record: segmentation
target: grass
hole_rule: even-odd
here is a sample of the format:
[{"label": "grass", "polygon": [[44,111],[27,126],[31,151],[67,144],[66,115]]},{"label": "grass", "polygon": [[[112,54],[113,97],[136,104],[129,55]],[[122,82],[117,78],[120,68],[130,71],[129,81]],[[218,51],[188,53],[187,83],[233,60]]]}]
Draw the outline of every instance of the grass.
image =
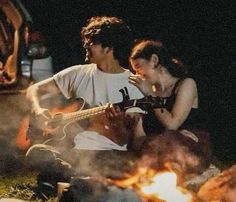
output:
[{"label": "grass", "polygon": [[44,201],[51,202],[56,202],[58,198],[47,198],[43,199],[38,197],[36,193],[37,183],[37,172],[28,170],[27,169],[23,169],[13,174],[0,176],[0,198],[11,198],[34,202],[40,202]]},{"label": "grass", "polygon": [[22,173],[22,170],[21,172],[16,174],[3,176],[0,177],[0,198],[13,198],[31,201],[39,201],[41,200],[37,200],[34,196],[35,195],[34,190],[36,186],[36,178],[37,174],[33,172],[26,172]]}]

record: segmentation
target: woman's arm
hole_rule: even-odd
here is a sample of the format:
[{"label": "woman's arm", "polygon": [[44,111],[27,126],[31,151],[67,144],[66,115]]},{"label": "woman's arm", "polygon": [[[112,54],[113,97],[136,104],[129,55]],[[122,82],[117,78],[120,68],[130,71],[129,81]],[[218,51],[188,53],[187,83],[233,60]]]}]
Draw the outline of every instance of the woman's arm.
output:
[{"label": "woman's arm", "polygon": [[187,118],[190,112],[192,107],[198,107],[198,97],[197,88],[196,84],[194,80],[190,78],[185,78],[182,82],[178,88],[176,98],[172,111],[169,112],[168,110],[164,109],[155,109],[155,114],[160,122],[161,122],[166,129],[171,129],[175,130],[178,129]]}]

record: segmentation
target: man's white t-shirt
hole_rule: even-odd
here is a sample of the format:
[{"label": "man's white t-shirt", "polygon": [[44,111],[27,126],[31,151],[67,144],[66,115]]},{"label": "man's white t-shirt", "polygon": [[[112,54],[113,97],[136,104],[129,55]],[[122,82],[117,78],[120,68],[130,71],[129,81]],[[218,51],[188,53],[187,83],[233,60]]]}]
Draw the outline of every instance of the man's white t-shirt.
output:
[{"label": "man's white t-shirt", "polygon": [[54,79],[59,88],[66,98],[71,98],[72,96],[77,98],[81,97],[91,106],[97,106],[104,105],[108,103],[117,103],[122,102],[123,98],[122,94],[120,90],[128,93],[130,99],[138,99],[143,97],[143,95],[138,89],[138,88],[128,82],[128,78],[132,73],[128,70],[121,73],[113,74],[104,72],[97,68],[96,64],[88,64],[86,65],[79,65],[73,66],[62,71],[54,75]]},{"label": "man's white t-shirt", "polygon": [[[73,66],[62,71],[54,75],[54,79],[57,85],[65,97],[68,98],[74,97],[77,98],[83,98],[91,107],[96,106],[106,105],[108,103],[119,103],[123,101],[123,96],[122,91],[124,94],[128,94],[130,99],[139,99],[144,97],[140,90],[133,85],[128,82],[128,78],[132,73],[128,70],[123,71],[125,72],[114,74],[104,72],[99,69],[96,64],[87,64],[85,65],[79,65]],[[114,147],[109,143],[106,148],[104,144],[104,137],[101,137],[97,132],[97,135],[84,135],[86,131],[81,134],[78,134],[75,138],[75,148],[79,149],[102,150],[108,150],[113,149],[120,150],[124,150],[124,146],[114,145]],[[97,143],[101,142],[101,144]]]}]

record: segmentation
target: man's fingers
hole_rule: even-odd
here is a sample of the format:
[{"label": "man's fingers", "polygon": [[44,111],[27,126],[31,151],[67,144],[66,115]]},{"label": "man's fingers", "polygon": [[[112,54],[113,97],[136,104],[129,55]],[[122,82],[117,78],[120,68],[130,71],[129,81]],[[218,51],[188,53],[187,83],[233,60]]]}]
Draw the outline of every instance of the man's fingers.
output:
[{"label": "man's fingers", "polygon": [[120,107],[119,106],[115,106],[113,107],[114,109],[114,113],[120,113],[121,111]]},{"label": "man's fingers", "polygon": [[112,112],[113,108],[112,104],[109,103],[106,108],[105,110],[105,114],[108,119],[110,119],[111,116],[112,118]]},{"label": "man's fingers", "polygon": [[51,113],[47,110],[45,110],[42,115],[44,118],[48,119],[52,118],[52,117]]},{"label": "man's fingers", "polygon": [[113,120],[119,118],[121,116],[121,112],[122,112],[120,108],[118,108],[120,107],[115,105],[109,104],[105,110],[105,114],[108,119]]}]

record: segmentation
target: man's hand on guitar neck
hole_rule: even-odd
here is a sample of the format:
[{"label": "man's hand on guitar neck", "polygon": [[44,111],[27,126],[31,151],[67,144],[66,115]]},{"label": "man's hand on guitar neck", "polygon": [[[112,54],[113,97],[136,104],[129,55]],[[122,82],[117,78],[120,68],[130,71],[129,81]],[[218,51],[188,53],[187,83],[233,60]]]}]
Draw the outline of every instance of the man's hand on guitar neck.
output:
[{"label": "man's hand on guitar neck", "polygon": [[116,127],[126,127],[126,125],[129,125],[130,129],[132,129],[132,127],[136,126],[141,116],[139,113],[127,113],[121,110],[118,106],[114,105],[114,107],[112,104],[108,104],[107,108],[105,109],[105,113],[107,118],[109,121],[111,125],[111,126]]},{"label": "man's hand on guitar neck", "polygon": [[117,125],[117,127],[119,122],[121,119],[122,121],[124,116],[124,112],[122,112],[118,106],[115,106],[109,103],[106,108],[105,110],[105,114],[111,125],[113,126]]},{"label": "man's hand on guitar neck", "polygon": [[110,139],[121,145],[128,144],[132,140],[135,135],[136,137],[136,133],[139,132],[137,127],[141,117],[140,113],[129,112],[125,112],[121,110],[118,106],[109,104],[106,109],[105,111],[106,113],[106,117],[109,123],[108,128],[111,128],[113,136],[110,136]]}]

